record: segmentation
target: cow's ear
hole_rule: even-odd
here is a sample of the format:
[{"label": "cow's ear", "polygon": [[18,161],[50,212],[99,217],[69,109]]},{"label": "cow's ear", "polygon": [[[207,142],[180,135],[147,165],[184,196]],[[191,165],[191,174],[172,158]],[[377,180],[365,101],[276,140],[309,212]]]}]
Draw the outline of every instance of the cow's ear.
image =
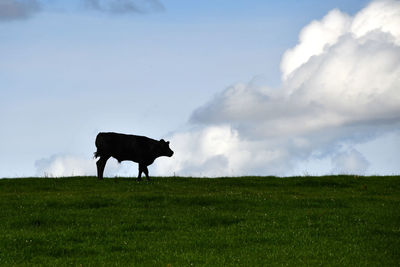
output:
[{"label": "cow's ear", "polygon": [[170,142],[169,141],[166,142],[169,146]]}]

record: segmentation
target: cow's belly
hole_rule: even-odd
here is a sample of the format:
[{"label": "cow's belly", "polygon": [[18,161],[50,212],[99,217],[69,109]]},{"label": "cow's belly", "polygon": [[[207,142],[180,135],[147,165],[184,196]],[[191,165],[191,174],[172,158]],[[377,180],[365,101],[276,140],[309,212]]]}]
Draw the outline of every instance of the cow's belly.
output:
[{"label": "cow's belly", "polygon": [[133,153],[128,151],[124,152],[118,151],[120,152],[114,153],[113,152],[111,156],[115,158],[118,162],[127,161],[131,161],[142,164],[149,165],[153,163],[154,162],[154,158],[148,156],[143,154],[137,153]]},{"label": "cow's belly", "polygon": [[112,153],[112,155],[110,155],[120,162],[123,161],[133,161],[139,163],[140,161],[141,160],[137,157],[133,155],[127,154],[116,153]]}]

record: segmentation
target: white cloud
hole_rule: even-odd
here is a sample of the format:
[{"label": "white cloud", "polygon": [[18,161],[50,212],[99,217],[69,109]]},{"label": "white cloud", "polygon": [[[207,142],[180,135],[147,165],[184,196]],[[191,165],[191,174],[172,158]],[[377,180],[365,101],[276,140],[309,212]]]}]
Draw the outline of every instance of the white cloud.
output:
[{"label": "white cloud", "polygon": [[193,129],[171,135],[171,143],[175,150],[174,160],[157,163],[158,172],[175,173],[182,175],[203,175],[207,176],[261,174],[287,175],[300,162],[315,156],[334,157],[332,164],[344,171],[363,173],[368,163],[359,152],[353,151],[348,154],[336,156],[342,144],[349,143],[355,144],[364,142],[383,133],[390,132],[400,128],[400,37],[399,33],[400,3],[396,1],[377,1],[370,4],[352,17],[337,10],[330,11],[321,21],[313,21],[301,31],[298,44],[283,55],[281,67],[282,71],[282,87],[277,89],[256,85],[252,82],[233,85],[227,88],[208,103],[194,111],[190,121],[197,126]]},{"label": "white cloud", "polygon": [[373,31],[381,31],[385,33],[389,33],[394,36],[394,40],[397,45],[400,45],[400,1],[390,0],[385,1],[375,1],[370,4],[369,7],[362,10],[354,17],[350,30],[356,37],[360,37],[369,33]]},{"label": "white cloud", "polygon": [[0,0],[0,21],[6,21],[10,20],[23,19],[27,18],[35,13],[40,10],[40,6],[38,2],[35,0]]}]

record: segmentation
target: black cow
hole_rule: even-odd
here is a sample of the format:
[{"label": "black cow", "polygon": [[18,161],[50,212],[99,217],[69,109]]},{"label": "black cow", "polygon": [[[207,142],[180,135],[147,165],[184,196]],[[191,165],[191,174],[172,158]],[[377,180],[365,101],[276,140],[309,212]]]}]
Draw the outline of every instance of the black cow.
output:
[{"label": "black cow", "polygon": [[169,142],[167,142],[162,139],[159,141],[143,136],[129,135],[111,132],[109,133],[100,133],[97,135],[95,143],[97,150],[94,154],[95,158],[100,157],[96,164],[97,164],[97,171],[98,179],[103,179],[103,174],[106,163],[110,157],[114,157],[119,162],[127,160],[137,162],[139,166],[138,180],[141,180],[141,175],[143,171],[149,181],[149,178],[147,166],[153,163],[155,159],[161,156],[166,156],[171,157],[174,152],[169,147]]}]

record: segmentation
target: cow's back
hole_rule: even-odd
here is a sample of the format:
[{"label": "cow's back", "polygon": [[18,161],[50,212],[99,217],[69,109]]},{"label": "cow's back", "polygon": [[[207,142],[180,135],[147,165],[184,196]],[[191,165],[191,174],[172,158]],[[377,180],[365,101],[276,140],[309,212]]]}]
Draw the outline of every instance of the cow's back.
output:
[{"label": "cow's back", "polygon": [[95,144],[97,148],[96,154],[100,156],[110,157],[114,157],[119,161],[128,160],[132,160],[139,163],[143,159],[147,158],[147,154],[151,148],[153,144],[157,141],[144,136],[131,135],[109,132],[105,133],[99,133],[96,138]]}]

